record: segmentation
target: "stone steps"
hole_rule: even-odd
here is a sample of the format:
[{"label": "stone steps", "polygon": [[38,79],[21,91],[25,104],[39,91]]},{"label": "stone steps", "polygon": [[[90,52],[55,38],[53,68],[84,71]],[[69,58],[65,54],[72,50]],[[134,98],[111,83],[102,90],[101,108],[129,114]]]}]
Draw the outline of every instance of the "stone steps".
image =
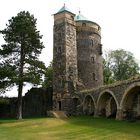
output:
[{"label": "stone steps", "polygon": [[49,111],[47,112],[48,116],[59,118],[67,118],[67,116],[64,111]]}]

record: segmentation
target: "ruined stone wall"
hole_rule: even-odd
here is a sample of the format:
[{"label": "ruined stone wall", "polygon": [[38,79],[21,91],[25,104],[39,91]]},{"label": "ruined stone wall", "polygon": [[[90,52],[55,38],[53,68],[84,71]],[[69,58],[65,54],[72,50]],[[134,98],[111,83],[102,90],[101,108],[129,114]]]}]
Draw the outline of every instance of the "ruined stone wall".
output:
[{"label": "ruined stone wall", "polygon": [[23,98],[23,117],[36,117],[47,116],[47,112],[48,110],[52,110],[52,90],[51,88],[47,89],[37,88],[33,88],[27,92]]},{"label": "ruined stone wall", "polygon": [[[38,117],[47,116],[47,111],[52,110],[52,103],[52,88],[47,89],[37,88],[33,88],[27,92],[23,98],[23,117]],[[0,98],[0,118],[16,118],[17,108],[17,98]]]}]

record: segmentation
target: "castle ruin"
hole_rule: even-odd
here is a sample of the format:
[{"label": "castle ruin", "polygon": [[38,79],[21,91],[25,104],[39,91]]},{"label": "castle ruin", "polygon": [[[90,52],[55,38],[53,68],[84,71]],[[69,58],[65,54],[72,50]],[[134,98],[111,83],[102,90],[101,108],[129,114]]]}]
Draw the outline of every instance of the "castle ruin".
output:
[{"label": "castle ruin", "polygon": [[80,12],[77,16],[73,13],[64,5],[58,12],[54,14],[54,23],[53,34],[54,34],[53,61],[53,109],[65,111],[69,115],[79,115],[81,114],[98,116],[113,117],[120,120],[125,118],[129,116],[132,116],[136,118],[140,116],[140,79],[136,78],[107,86],[103,85],[102,51],[101,36],[101,27],[96,23],[85,18]]}]

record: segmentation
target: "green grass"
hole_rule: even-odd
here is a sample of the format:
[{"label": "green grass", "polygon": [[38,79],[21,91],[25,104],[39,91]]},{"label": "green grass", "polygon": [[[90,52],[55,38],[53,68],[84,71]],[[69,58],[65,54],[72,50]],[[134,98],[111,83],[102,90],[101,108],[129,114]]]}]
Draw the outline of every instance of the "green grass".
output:
[{"label": "green grass", "polygon": [[73,117],[66,119],[46,118],[26,119],[20,120],[22,121],[4,119],[0,119],[0,140],[140,140],[140,123],[138,120],[137,122],[117,121],[103,118],[83,117],[85,116],[81,117]]}]

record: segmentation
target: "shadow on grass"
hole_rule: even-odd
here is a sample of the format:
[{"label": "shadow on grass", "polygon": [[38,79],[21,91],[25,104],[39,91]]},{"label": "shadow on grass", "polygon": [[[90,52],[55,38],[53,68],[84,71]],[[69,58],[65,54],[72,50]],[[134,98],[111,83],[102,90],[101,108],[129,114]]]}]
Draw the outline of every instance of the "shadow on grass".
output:
[{"label": "shadow on grass", "polygon": [[78,117],[69,117],[71,118],[67,119],[68,123],[70,123],[71,124],[79,127],[80,126],[85,128],[86,129],[90,127],[91,127],[95,130],[101,130],[110,131],[110,133],[116,133],[114,132],[125,133],[140,136],[140,121],[132,122],[124,121],[120,121],[113,119],[102,118],[100,117],[96,118],[89,116],[82,116]]}]

